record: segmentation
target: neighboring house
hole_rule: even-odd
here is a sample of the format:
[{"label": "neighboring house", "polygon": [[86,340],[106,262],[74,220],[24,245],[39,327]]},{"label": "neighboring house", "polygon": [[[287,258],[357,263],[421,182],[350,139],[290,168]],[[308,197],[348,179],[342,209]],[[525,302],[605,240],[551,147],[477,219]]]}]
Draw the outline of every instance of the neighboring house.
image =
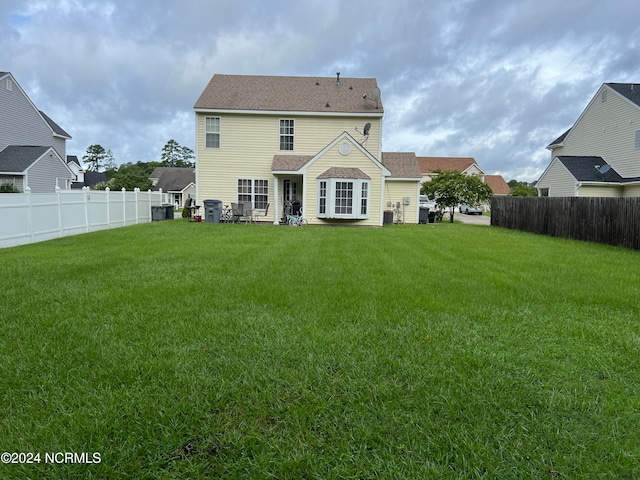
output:
[{"label": "neighboring house", "polygon": [[195,178],[195,170],[192,168],[156,167],[149,177],[156,191],[159,190],[169,195],[170,202],[178,208],[183,206],[187,198],[195,198],[196,193]]},{"label": "neighboring house", "polygon": [[479,175],[484,176],[485,172],[479,167],[475,159],[471,157],[417,157],[421,173],[421,182],[432,181],[436,170],[446,171],[451,170],[459,171],[467,175]]},{"label": "neighboring house", "polygon": [[82,166],[77,156],[73,155],[67,155],[67,164],[76,177],[71,186],[72,189],[81,189],[85,187],[91,187],[99,183],[106,182],[108,181],[106,174],[102,172],[85,171]]},{"label": "neighboring house", "polygon": [[640,85],[623,83],[604,83],[573,126],[546,147],[551,151],[551,162],[541,176],[536,185],[540,196],[596,196],[627,197],[640,196]]},{"label": "neighboring house", "polygon": [[303,77],[247,76],[215,74],[194,105],[196,116],[196,181],[198,202],[208,199],[219,199],[225,204],[250,201],[253,209],[268,209],[267,220],[277,224],[289,213],[302,209],[310,224],[382,225],[387,205],[403,204],[403,222],[417,224],[420,171],[413,153],[381,153],[381,135],[384,110],[376,80],[372,78]]},{"label": "neighboring house", "polygon": [[71,139],[70,135],[66,132],[42,111],[38,110],[9,72],[0,72],[0,183],[11,183],[21,190],[29,187],[33,193],[46,193],[53,192],[56,186],[62,189],[69,189],[76,176],[66,163],[66,140]]},{"label": "neighboring house", "polygon": [[474,158],[470,157],[416,157],[421,171],[421,179],[422,183],[432,180],[436,174],[436,170],[446,171],[453,170],[461,172],[466,175],[476,175],[481,177],[482,181],[491,187],[494,195],[510,195],[510,188],[504,179],[501,175],[488,175],[481,169]]},{"label": "neighboring house", "polygon": [[23,192],[27,186],[34,193],[53,193],[56,186],[63,190],[70,189],[73,173],[53,147],[39,146],[18,146],[10,145],[0,151],[0,184],[10,183]]}]

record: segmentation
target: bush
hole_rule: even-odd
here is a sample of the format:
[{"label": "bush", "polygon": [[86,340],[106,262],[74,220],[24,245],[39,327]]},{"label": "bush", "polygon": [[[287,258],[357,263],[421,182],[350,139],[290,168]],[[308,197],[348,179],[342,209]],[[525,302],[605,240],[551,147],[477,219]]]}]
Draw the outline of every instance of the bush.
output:
[{"label": "bush", "polygon": [[18,189],[12,184],[2,184],[4,185],[0,185],[0,193],[20,193],[22,192]]}]

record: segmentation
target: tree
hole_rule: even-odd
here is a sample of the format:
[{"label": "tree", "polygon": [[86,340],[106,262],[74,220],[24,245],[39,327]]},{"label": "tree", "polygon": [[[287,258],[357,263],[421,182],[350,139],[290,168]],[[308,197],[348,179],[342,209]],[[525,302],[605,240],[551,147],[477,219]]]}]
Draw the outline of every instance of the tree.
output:
[{"label": "tree", "polygon": [[180,146],[178,142],[172,139],[170,139],[165,145],[162,150],[161,159],[164,166],[173,167],[195,167],[192,161],[195,157],[193,150],[187,147]]},{"label": "tree", "polygon": [[108,153],[100,144],[96,144],[88,147],[85,154],[82,158],[85,163],[89,165],[87,169],[89,171],[93,171],[98,172],[100,168],[100,164],[108,159],[113,161],[113,156],[110,151]]},{"label": "tree", "polygon": [[510,194],[511,196],[526,197],[537,197],[538,195],[537,189],[532,185],[528,184],[524,182],[519,182],[519,184],[512,187]]},{"label": "tree", "polygon": [[150,173],[148,165],[142,162],[136,164],[128,163],[120,165],[116,170],[109,170],[108,181],[96,185],[92,188],[98,190],[103,190],[108,187],[112,190],[120,190],[123,188],[128,191],[132,191],[136,188],[145,191],[152,188],[152,183],[148,178]]},{"label": "tree", "polygon": [[489,200],[493,194],[492,189],[478,177],[473,175],[465,175],[458,171],[452,170],[444,171],[436,170],[436,176],[430,181],[423,184],[421,188],[421,193],[425,194],[432,198],[442,207],[449,208],[450,220],[453,224],[454,218],[455,206],[459,204],[479,205]]}]

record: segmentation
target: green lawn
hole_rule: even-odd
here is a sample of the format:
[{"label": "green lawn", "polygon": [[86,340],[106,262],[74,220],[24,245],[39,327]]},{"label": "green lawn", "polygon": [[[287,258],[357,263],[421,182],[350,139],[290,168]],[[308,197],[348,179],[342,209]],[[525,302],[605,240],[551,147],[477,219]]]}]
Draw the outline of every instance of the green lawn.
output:
[{"label": "green lawn", "polygon": [[[41,453],[41,464],[0,464],[0,478],[272,478],[287,479],[488,478],[640,478],[640,252],[480,226],[444,223],[374,229],[195,224],[174,220],[89,234],[0,251],[0,451]],[[100,463],[44,463],[46,452],[98,453]]]}]

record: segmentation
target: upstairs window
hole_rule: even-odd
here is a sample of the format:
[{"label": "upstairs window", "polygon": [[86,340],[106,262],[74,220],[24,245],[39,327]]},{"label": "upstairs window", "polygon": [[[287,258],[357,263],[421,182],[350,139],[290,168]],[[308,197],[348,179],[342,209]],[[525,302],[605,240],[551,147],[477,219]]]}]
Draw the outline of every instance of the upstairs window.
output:
[{"label": "upstairs window", "polygon": [[640,130],[636,130],[635,133],[635,149],[640,149]]},{"label": "upstairs window", "polygon": [[280,119],[280,151],[294,151],[294,119]]},{"label": "upstairs window", "polygon": [[220,148],[220,117],[205,117],[205,136],[206,148]]}]

